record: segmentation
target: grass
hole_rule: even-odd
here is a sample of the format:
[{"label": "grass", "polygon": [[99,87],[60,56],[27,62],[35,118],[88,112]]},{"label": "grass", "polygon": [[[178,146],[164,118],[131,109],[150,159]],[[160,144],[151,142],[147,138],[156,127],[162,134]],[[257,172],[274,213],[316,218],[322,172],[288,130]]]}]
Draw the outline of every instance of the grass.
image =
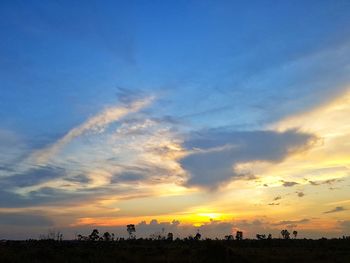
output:
[{"label": "grass", "polygon": [[182,262],[184,263],[197,262],[296,262],[300,263],[307,262],[316,262],[320,263],[325,262],[350,262],[350,239],[316,240],[287,240],[273,239],[271,240],[244,240],[240,241],[208,240],[199,241],[191,240],[164,241],[140,240],[129,240],[114,242],[68,241],[7,241],[0,243],[0,262],[5,263],[9,262],[13,263],[26,262],[43,262],[47,263],[66,262],[86,263],[91,262],[170,262]]}]

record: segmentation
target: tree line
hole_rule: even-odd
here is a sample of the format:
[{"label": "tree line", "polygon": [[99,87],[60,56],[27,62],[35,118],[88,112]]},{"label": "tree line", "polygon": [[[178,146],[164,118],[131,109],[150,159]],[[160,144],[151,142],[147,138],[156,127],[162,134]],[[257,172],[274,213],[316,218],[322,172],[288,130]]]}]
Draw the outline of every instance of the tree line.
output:
[{"label": "tree line", "polygon": [[[97,229],[93,229],[90,235],[85,236],[80,234],[75,238],[79,241],[121,241],[125,239],[121,237],[117,239],[114,234],[108,232],[100,233]],[[164,229],[162,229],[162,233],[155,233],[149,236],[149,240],[163,240],[174,241],[174,234],[170,232],[165,234]],[[136,240],[136,228],[134,224],[129,224],[125,227],[128,234],[127,240]],[[234,237],[232,234],[224,236],[224,240],[230,241],[231,240],[243,240],[243,231],[236,231],[236,235]],[[197,229],[197,233],[184,238],[184,240],[201,240],[202,236]],[[268,234],[256,234],[256,239],[261,240],[268,240],[272,239],[272,234],[270,233]],[[291,239],[291,233],[287,229],[284,229],[280,231],[282,239]],[[292,233],[296,240],[298,233],[295,229]],[[62,240],[62,235],[60,235],[60,239]]]}]

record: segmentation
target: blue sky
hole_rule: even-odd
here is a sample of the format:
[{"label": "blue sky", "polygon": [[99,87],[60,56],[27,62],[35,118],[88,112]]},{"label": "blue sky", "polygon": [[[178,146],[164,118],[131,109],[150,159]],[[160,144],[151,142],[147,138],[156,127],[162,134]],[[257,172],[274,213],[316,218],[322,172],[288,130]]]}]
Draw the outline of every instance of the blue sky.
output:
[{"label": "blue sky", "polygon": [[[323,138],[322,131],[306,126],[296,117],[323,107],[347,94],[350,80],[350,1],[91,1],[15,1],[0,2],[0,115],[1,185],[9,190],[3,193],[6,208],[21,206],[26,211],[30,208],[40,211],[39,205],[48,205],[57,194],[61,206],[74,195],[92,198],[92,193],[116,193],[127,194],[136,191],[138,204],[143,204],[142,196],[158,196],[162,201],[161,186],[154,195],[147,187],[164,183],[173,183],[179,186],[180,199],[193,189],[200,197],[188,195],[198,205],[233,178],[247,176],[245,164],[255,162],[281,163],[298,150],[311,147],[316,139]],[[68,189],[56,178],[69,182],[82,183]],[[115,182],[115,176],[126,183],[107,188],[108,182]],[[78,218],[72,217],[59,221],[62,227]],[[156,161],[162,154],[170,157],[160,165]],[[289,117],[295,117],[295,126],[288,123]],[[48,217],[52,216],[56,208],[53,204]],[[115,207],[126,206],[116,201]],[[130,182],[139,182],[137,189]],[[340,127],[348,127],[343,123],[336,123]],[[118,110],[128,111],[119,115]]]},{"label": "blue sky", "polygon": [[[348,62],[346,54],[337,54],[330,60],[316,56],[323,52],[333,52],[346,47],[349,33],[348,18],[349,4],[344,1],[309,1],[305,3],[277,3],[265,1],[241,3],[233,1],[179,1],[175,4],[167,1],[136,1],[132,3],[114,1],[101,3],[92,1],[85,3],[66,1],[4,1],[1,10],[1,31],[3,40],[1,46],[1,116],[5,127],[18,130],[29,130],[34,137],[55,130],[60,134],[106,105],[115,103],[118,99],[118,88],[139,92],[160,94],[164,102],[157,105],[161,115],[190,116],[185,119],[202,126],[255,124],[266,120],[266,114],[280,115],[289,113],[319,102],[335,91],[329,87],[329,81],[346,82],[348,78],[342,64]],[[294,100],[294,105],[278,106],[276,101]],[[207,115],[190,115],[208,111]],[[338,65],[337,72],[328,72]],[[274,112],[277,106],[280,113]]]}]

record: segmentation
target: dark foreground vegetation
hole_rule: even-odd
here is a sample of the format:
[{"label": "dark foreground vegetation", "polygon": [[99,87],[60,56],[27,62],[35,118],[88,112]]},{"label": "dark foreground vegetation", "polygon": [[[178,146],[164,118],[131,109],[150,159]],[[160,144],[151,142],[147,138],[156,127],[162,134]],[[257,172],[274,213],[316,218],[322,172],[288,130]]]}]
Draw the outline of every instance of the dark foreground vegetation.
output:
[{"label": "dark foreground vegetation", "polygon": [[62,262],[80,262],[84,263],[93,262],[185,262],[280,262],[296,262],[300,263],[305,262],[350,262],[350,239],[323,239],[317,240],[295,239],[284,240],[280,239],[260,240],[179,240],[172,241],[166,240],[148,240],[136,239],[134,240],[126,240],[105,242],[83,241],[55,241],[51,240],[25,241],[4,241],[0,243],[0,262],[5,263],[9,262],[13,263],[32,262],[46,262],[51,263]]}]

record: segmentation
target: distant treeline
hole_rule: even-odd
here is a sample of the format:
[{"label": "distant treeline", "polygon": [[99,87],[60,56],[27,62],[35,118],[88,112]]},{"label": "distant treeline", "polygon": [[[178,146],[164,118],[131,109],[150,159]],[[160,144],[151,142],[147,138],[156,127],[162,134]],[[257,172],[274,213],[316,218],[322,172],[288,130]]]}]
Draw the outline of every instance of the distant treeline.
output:
[{"label": "distant treeline", "polygon": [[[122,241],[126,239],[123,237],[116,237],[114,233],[105,232],[101,234],[98,229],[93,229],[91,234],[87,235],[77,234],[75,240],[82,241]],[[162,231],[152,234],[147,238],[138,238],[144,240],[165,240],[169,241],[178,240],[182,240],[179,238],[174,238],[174,234],[170,232],[166,233],[164,228]],[[47,235],[41,235],[40,238],[42,240],[50,240],[63,241],[63,234],[59,231],[49,231]],[[287,240],[292,238],[297,239],[298,235],[298,231],[295,230],[292,232],[293,238],[287,229],[283,229],[280,233],[279,239],[285,239]],[[225,235],[222,239],[227,241],[234,240],[244,240],[243,231],[236,231],[235,236],[231,234]],[[126,230],[128,234],[127,240],[132,240],[136,239],[136,230],[135,225],[131,224],[126,226]],[[194,235],[190,235],[182,239],[184,240],[201,240],[202,236],[198,230]],[[273,239],[272,234],[256,234],[256,239],[261,240],[269,240]],[[342,236],[341,239],[350,239],[350,236]],[[220,240],[218,237],[214,240]]]}]

